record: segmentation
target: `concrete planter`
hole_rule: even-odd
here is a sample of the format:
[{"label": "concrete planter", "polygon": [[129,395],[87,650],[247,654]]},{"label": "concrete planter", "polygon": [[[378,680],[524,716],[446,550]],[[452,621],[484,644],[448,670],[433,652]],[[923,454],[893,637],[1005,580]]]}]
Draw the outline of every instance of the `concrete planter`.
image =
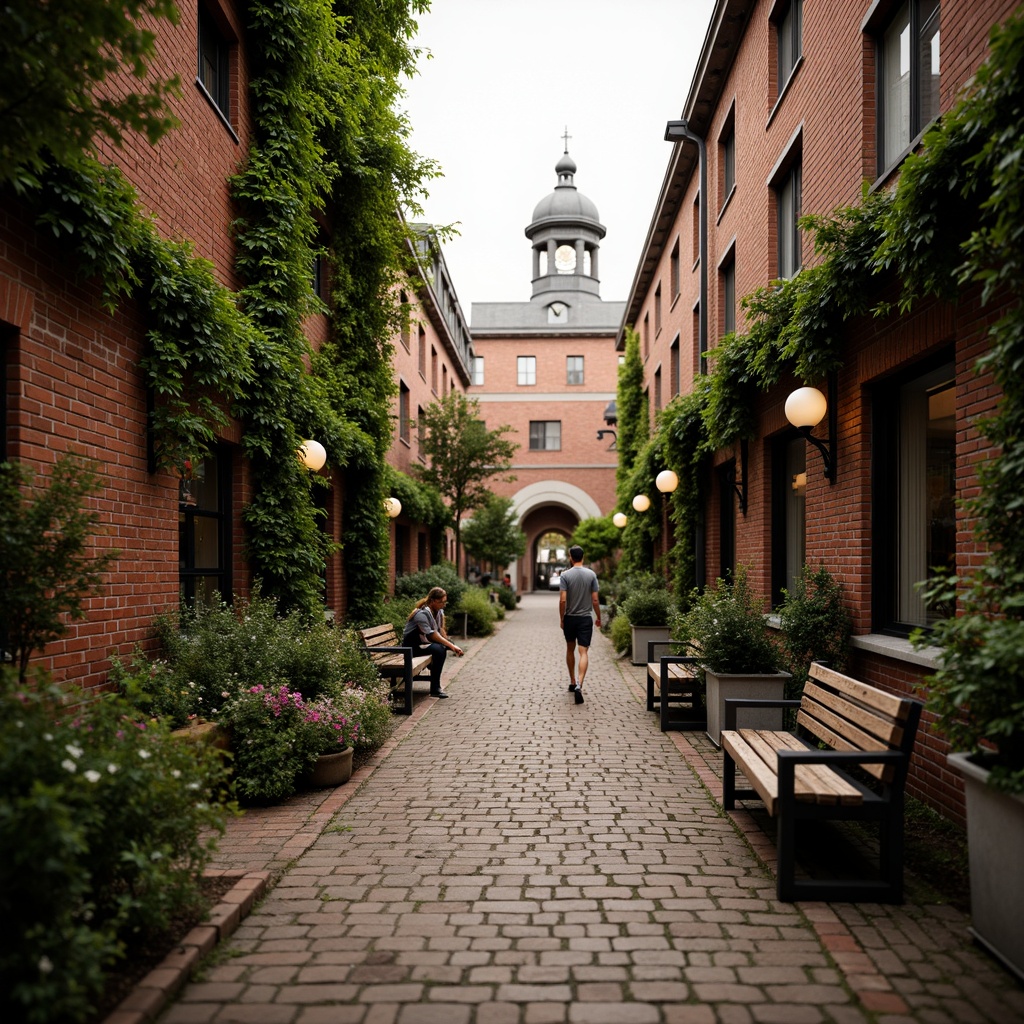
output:
[{"label": "concrete planter", "polygon": [[[654,641],[668,641],[670,637],[670,626],[643,626],[631,625],[632,641],[632,651],[631,660],[633,665],[646,665],[648,643]],[[660,652],[667,653],[667,647]]]},{"label": "concrete planter", "polygon": [[[784,672],[765,674],[745,674],[717,673],[705,668],[707,712],[707,735],[716,746],[720,746],[720,736],[725,720],[724,699],[736,699],[782,700],[785,695],[785,685],[791,674]],[[771,730],[781,730],[783,726],[783,709],[742,709],[739,714],[737,727]]]},{"label": "concrete planter", "polygon": [[989,771],[965,753],[948,754],[948,765],[964,778],[967,818],[970,874],[972,935],[1024,982],[1024,870],[1024,797],[1000,792],[987,785]]}]

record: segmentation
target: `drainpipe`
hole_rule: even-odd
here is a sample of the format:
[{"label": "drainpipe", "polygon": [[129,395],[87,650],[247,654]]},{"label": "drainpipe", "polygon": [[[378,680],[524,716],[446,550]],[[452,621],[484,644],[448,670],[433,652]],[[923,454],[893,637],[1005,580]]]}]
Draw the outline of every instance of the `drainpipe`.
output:
[{"label": "drainpipe", "polygon": [[700,357],[700,371],[702,375],[707,373],[706,353],[708,348],[707,326],[708,278],[708,254],[707,250],[708,226],[707,155],[704,139],[691,131],[686,119],[667,121],[664,139],[672,142],[689,141],[695,143],[698,149],[699,159],[699,190],[700,194],[699,223],[699,250],[700,268],[699,299],[700,305],[698,335],[698,342]]},{"label": "drainpipe", "polygon": [[[699,290],[698,346],[700,355],[700,373],[704,376],[707,372],[706,353],[708,349],[708,205],[706,145],[704,139],[690,130],[687,119],[667,121],[664,138],[674,143],[688,141],[697,145],[699,158],[699,253],[700,267]],[[705,535],[704,508],[701,502],[695,539],[695,582],[702,590],[706,582]]]}]

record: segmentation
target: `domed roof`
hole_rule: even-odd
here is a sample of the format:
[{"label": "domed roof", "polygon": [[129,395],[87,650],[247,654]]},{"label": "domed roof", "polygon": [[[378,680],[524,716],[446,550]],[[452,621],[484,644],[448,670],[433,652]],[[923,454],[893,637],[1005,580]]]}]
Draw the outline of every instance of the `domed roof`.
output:
[{"label": "domed roof", "polygon": [[558,182],[553,192],[540,201],[534,209],[533,222],[552,217],[570,220],[578,220],[583,219],[599,223],[599,215],[596,205],[576,189],[573,179],[577,166],[566,150],[555,166]]}]

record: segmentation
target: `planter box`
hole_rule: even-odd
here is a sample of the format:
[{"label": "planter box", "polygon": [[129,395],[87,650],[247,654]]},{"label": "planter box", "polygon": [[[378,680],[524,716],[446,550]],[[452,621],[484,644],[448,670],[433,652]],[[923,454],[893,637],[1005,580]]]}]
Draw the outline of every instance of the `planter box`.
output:
[{"label": "planter box", "polygon": [[1024,870],[1024,797],[998,792],[987,785],[988,771],[965,753],[948,754],[948,765],[964,778],[967,816],[971,898],[971,932],[975,939],[999,959],[1024,982]]},{"label": "planter box", "polygon": [[[717,673],[705,668],[707,712],[707,735],[716,746],[720,746],[720,736],[724,721],[724,699],[736,699],[782,700],[785,695],[785,685],[791,674],[784,672],[765,674],[735,674]],[[777,731],[783,729],[783,709],[742,709],[739,714],[737,724],[738,728],[752,728]]]},{"label": "planter box", "polygon": [[648,647],[648,642],[655,641],[664,642],[670,640],[670,626],[641,626],[631,625],[632,641],[632,650],[631,661],[633,665],[646,665],[646,659]]}]

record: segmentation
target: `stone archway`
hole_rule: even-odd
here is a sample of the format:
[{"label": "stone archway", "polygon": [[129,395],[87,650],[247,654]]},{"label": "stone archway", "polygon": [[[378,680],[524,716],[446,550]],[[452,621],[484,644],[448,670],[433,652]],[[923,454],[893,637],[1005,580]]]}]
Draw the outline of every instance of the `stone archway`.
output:
[{"label": "stone archway", "polygon": [[559,480],[547,480],[530,484],[511,496],[520,526],[527,538],[527,552],[525,558],[509,568],[520,592],[534,590],[540,586],[535,568],[539,538],[549,533],[560,534],[568,540],[581,520],[602,515],[598,505],[588,493],[573,485]]}]

